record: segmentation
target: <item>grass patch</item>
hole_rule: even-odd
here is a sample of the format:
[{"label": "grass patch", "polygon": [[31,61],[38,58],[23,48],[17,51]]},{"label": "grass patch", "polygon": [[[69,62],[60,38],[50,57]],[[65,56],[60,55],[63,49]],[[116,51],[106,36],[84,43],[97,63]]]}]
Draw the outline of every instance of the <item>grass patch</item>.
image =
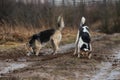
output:
[{"label": "grass patch", "polygon": [[120,37],[114,37],[110,40],[117,42],[120,41]]},{"label": "grass patch", "polygon": [[[35,29],[31,28],[30,30],[25,28],[26,27],[22,27],[19,29],[20,28],[15,28],[15,30],[11,29],[13,28],[9,29],[12,31],[5,30],[2,32],[0,32],[0,48],[2,49],[6,49],[13,48],[21,44],[22,42],[22,44],[27,42],[29,40],[29,36],[30,38],[33,34],[38,33],[43,30],[47,30],[46,29],[40,28],[33,28]],[[77,31],[75,28],[74,30],[70,28],[65,28],[62,32],[62,40],[60,44],[61,45],[67,44],[75,42]],[[49,48],[47,47],[52,47],[48,44],[46,47]]]},{"label": "grass patch", "polygon": [[61,45],[62,43],[62,45],[71,43],[75,42],[77,31],[77,29],[67,28],[65,29],[64,29],[62,33],[63,35]]}]

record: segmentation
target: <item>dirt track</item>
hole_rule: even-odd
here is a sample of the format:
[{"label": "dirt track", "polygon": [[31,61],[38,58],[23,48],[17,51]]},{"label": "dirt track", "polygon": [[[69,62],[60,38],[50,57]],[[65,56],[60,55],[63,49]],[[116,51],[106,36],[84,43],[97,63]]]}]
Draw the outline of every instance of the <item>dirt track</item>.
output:
[{"label": "dirt track", "polygon": [[120,34],[115,34],[113,35],[104,35],[94,36],[93,39],[92,43],[93,49],[93,55],[91,60],[90,58],[90,60],[84,57],[80,58],[80,59],[75,56],[72,55],[74,50],[74,44],[70,44],[68,45],[62,46],[60,51],[59,51],[57,55],[51,55],[51,50],[49,49],[44,49],[40,52],[44,54],[42,54],[39,56],[38,57],[34,56],[28,57],[25,55],[25,51],[23,47],[24,46],[20,46],[15,48],[4,50],[0,50],[0,67],[1,79],[9,78],[9,80],[17,80],[21,79],[39,80],[120,80],[120,76],[119,78],[120,72]]}]

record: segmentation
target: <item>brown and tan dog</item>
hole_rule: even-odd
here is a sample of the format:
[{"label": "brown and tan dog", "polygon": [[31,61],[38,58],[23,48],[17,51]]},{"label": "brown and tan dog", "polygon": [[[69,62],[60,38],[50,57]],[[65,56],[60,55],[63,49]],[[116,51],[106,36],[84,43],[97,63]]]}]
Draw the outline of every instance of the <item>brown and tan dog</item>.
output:
[{"label": "brown and tan dog", "polygon": [[51,42],[51,43],[53,50],[53,54],[54,56],[59,48],[59,44],[62,38],[62,36],[61,32],[64,27],[64,22],[63,17],[59,16],[58,19],[57,24],[57,28],[56,29],[54,28],[42,31],[37,34],[34,34],[26,45],[27,53],[28,57],[29,56],[33,54],[37,55],[38,57],[41,48],[47,44],[45,43]]}]

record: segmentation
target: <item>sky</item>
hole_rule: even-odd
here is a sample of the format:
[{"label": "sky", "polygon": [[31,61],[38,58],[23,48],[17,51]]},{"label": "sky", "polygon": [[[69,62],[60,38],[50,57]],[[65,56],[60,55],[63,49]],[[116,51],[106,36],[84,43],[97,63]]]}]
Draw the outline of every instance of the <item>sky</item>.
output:
[{"label": "sky", "polygon": [[[45,1],[52,2],[53,0],[15,0],[17,1],[15,2],[22,1],[25,3],[30,2],[28,3],[35,2],[41,1],[41,3],[44,3]],[[67,3],[72,4],[74,0],[63,0],[65,1],[65,5]],[[62,3],[62,0],[54,0],[55,1],[55,4],[58,5]],[[102,0],[83,0],[84,1],[88,3],[92,1],[92,2],[95,1],[104,1]],[[75,0],[77,2],[75,3],[82,1],[82,0]],[[112,0],[113,1],[118,1],[116,0]],[[107,0],[109,1],[111,1],[109,0]]]}]

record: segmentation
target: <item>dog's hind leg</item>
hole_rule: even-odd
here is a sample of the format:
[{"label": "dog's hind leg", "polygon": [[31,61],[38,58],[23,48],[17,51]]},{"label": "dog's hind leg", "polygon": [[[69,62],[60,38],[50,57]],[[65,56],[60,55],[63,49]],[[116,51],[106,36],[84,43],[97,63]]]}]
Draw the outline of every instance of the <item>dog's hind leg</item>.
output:
[{"label": "dog's hind leg", "polygon": [[75,50],[73,54],[74,55],[76,55],[78,50],[78,47],[76,45]]},{"label": "dog's hind leg", "polygon": [[74,55],[76,55],[78,50],[78,46],[79,38],[79,31],[78,31],[76,40],[75,45],[75,50],[73,54]]},{"label": "dog's hind leg", "polygon": [[51,40],[51,44],[53,49],[52,55],[55,51],[55,45],[53,40]]},{"label": "dog's hind leg", "polygon": [[92,55],[93,54],[89,53],[88,58],[91,59]]},{"label": "dog's hind leg", "polygon": [[88,59],[91,59],[92,55],[91,51],[89,51],[88,54]]},{"label": "dog's hind leg", "polygon": [[78,42],[79,44],[78,40],[76,43],[75,50],[73,54],[74,55],[79,54],[77,53],[81,50],[78,51],[79,46]]},{"label": "dog's hind leg", "polygon": [[92,55],[91,51],[92,53],[92,47],[90,43],[90,50],[88,54],[88,58],[91,59]]},{"label": "dog's hind leg", "polygon": [[78,46],[78,53],[77,51],[78,57],[79,59],[80,57],[80,48]]},{"label": "dog's hind leg", "polygon": [[54,40],[51,40],[51,42],[53,50],[52,54],[55,55],[56,51],[56,46]]},{"label": "dog's hind leg", "polygon": [[87,54],[82,50],[80,54],[83,56],[85,56]]},{"label": "dog's hind leg", "polygon": [[55,55],[57,51],[58,49],[59,51],[59,46],[58,48],[59,42],[58,42],[55,40],[50,41],[52,42],[53,49],[53,53],[51,54]]}]

